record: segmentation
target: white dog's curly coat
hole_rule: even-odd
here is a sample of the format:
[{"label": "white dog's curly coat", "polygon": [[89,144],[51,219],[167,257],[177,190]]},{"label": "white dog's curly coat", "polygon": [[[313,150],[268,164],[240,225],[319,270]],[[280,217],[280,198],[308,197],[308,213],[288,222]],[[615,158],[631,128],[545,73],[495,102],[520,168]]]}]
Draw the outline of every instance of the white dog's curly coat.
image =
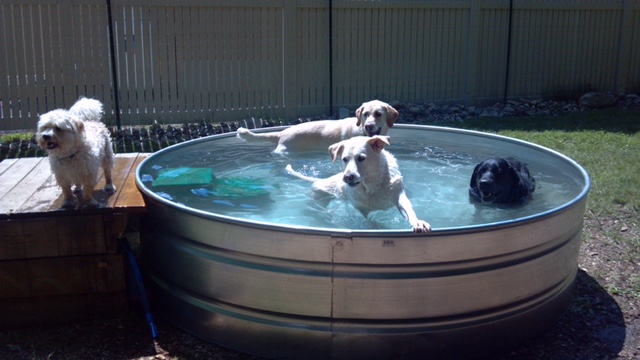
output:
[{"label": "white dog's curly coat", "polygon": [[300,179],[314,183],[312,187],[316,200],[327,201],[327,195],[331,198],[338,198],[348,201],[366,217],[371,212],[375,210],[385,210],[395,205],[403,216],[407,219],[415,233],[427,233],[431,231],[431,225],[418,218],[404,190],[403,179],[396,160],[390,153],[384,150],[384,146],[389,145],[389,136],[377,136],[370,137],[356,137],[333,144],[328,148],[333,162],[341,158],[343,165],[343,171],[328,178],[320,179],[306,176],[292,169],[291,165],[286,165],[286,171]]},{"label": "white dog's curly coat", "polygon": [[[81,98],[68,110],[60,109],[54,110],[40,116],[36,137],[39,145],[47,152],[51,167],[57,181],[63,192],[64,198],[63,208],[99,207],[99,203],[93,198],[92,193],[98,182],[99,170],[101,166],[104,173],[106,184],[104,191],[108,193],[114,193],[116,189],[112,181],[112,171],[114,163],[114,157],[109,132],[101,120],[103,112],[102,102],[94,99]],[[71,189],[75,183],[77,191],[81,190],[82,194],[77,202]]]}]

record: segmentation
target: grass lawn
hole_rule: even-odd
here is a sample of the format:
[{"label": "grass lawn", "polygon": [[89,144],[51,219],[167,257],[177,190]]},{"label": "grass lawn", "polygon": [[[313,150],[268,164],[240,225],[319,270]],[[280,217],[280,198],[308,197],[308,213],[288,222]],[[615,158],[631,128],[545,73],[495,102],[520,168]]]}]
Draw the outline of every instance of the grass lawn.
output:
[{"label": "grass lawn", "polygon": [[597,216],[609,216],[621,211],[636,213],[640,210],[640,111],[612,109],[582,113],[575,113],[560,117],[553,117],[481,118],[466,121],[458,127],[467,129],[490,132],[531,142],[550,148],[569,156],[585,168],[591,177],[592,187],[588,198],[587,213]]}]

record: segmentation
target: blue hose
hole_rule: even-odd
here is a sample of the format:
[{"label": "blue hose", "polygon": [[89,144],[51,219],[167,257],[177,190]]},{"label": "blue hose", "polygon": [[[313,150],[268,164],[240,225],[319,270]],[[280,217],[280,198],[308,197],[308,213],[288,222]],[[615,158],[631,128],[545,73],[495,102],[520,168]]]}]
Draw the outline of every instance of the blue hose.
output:
[{"label": "blue hose", "polygon": [[134,296],[139,299],[145,312],[145,316],[150,328],[152,337],[155,341],[157,337],[157,330],[153,318],[143,282],[141,273],[136,261],[132,250],[127,239],[122,237],[121,242],[121,246],[125,253],[126,253],[128,262],[131,268],[136,286],[131,286]]}]

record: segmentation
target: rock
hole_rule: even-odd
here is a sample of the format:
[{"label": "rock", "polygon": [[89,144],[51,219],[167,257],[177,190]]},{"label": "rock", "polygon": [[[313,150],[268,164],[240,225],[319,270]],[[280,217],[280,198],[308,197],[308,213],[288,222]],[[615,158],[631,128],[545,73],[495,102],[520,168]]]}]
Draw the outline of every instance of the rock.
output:
[{"label": "rock", "polygon": [[503,108],[503,110],[504,114],[509,115],[513,115],[511,114],[515,113],[515,108],[509,105],[508,105]]},{"label": "rock", "polygon": [[640,107],[640,97],[636,94],[626,94],[622,96],[621,96],[618,104],[623,108],[633,108]]},{"label": "rock", "polygon": [[601,108],[608,107],[612,106],[616,104],[617,100],[615,96],[611,94],[602,92],[589,92],[580,97],[579,102],[580,105],[585,107],[592,108]]},{"label": "rock", "polygon": [[500,115],[500,113],[496,110],[492,108],[486,108],[480,115],[480,117],[499,117]]},{"label": "rock", "polygon": [[409,112],[413,115],[418,115],[422,113],[424,111],[418,106],[411,106],[413,107],[409,108]]}]

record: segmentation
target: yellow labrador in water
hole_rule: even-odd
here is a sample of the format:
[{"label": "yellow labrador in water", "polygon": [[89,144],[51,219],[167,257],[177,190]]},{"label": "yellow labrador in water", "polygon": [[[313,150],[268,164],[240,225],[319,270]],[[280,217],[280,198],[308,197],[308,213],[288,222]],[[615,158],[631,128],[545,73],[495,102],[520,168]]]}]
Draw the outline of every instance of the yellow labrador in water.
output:
[{"label": "yellow labrador in water", "polygon": [[390,144],[389,136],[376,136],[370,137],[356,137],[333,144],[328,148],[333,162],[339,159],[343,162],[344,167],[342,172],[325,179],[319,179],[306,176],[292,169],[291,165],[287,165],[286,169],[288,173],[302,179],[313,183],[312,187],[316,198],[320,199],[326,195],[348,201],[366,217],[369,212],[376,210],[385,210],[395,205],[403,216],[407,219],[415,233],[427,233],[431,231],[431,227],[428,223],[417,218],[411,203],[404,190],[403,181],[396,159],[388,152],[383,147]]},{"label": "yellow labrador in water", "polygon": [[347,118],[339,120],[324,120],[308,122],[292,126],[280,132],[264,133],[254,133],[242,127],[237,130],[237,136],[248,141],[268,141],[278,144],[274,152],[283,154],[288,152],[321,151],[335,143],[356,136],[362,136],[387,135],[389,129],[399,117],[398,111],[388,104],[378,100],[373,100],[362,104],[355,112],[356,117]]}]

